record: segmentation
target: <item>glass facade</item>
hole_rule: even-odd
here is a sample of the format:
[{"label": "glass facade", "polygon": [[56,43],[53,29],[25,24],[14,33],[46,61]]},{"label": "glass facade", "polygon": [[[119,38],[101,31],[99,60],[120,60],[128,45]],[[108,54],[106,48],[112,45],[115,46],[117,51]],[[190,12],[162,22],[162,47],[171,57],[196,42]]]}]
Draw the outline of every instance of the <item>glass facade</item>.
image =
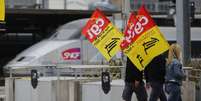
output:
[{"label": "glass facade", "polygon": [[139,0],[130,0],[130,4],[132,5],[130,5],[132,10],[136,11],[143,3],[149,11],[152,12],[156,12],[167,13],[169,9],[170,4],[171,6],[171,1],[166,1],[160,2],[157,0],[145,0],[147,1]]}]

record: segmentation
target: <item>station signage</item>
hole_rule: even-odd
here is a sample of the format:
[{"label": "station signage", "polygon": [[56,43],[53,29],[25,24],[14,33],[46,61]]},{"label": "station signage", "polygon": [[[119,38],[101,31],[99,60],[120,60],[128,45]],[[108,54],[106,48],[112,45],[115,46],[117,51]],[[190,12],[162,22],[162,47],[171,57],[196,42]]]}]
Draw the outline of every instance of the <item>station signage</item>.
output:
[{"label": "station signage", "polygon": [[62,58],[65,60],[80,60],[80,56],[81,56],[80,52],[80,48],[70,48],[72,49],[68,49],[62,52]]}]

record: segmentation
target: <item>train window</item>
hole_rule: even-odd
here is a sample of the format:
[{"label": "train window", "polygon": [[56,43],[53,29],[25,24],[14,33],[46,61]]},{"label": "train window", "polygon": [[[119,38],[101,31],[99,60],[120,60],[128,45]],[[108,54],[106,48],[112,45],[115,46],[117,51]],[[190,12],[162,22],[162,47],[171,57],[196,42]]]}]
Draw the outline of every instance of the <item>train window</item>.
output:
[{"label": "train window", "polygon": [[24,56],[20,57],[17,61],[19,62],[23,62],[32,60],[34,57],[32,56]]},{"label": "train window", "polygon": [[22,61],[25,57],[22,57],[17,60],[18,62]]},{"label": "train window", "polygon": [[79,20],[76,20],[65,24],[58,28],[56,33],[53,35],[52,35],[50,39],[55,40],[69,40],[76,39],[80,39],[81,35],[81,30],[88,20],[89,19],[83,19]]},{"label": "train window", "polygon": [[81,35],[81,29],[77,29],[72,36],[69,37],[69,39],[72,39],[70,40],[75,39],[80,39]]},{"label": "train window", "polygon": [[79,30],[77,29],[61,29],[57,31],[51,38],[51,39],[56,40],[65,40],[74,39],[78,39],[80,36],[80,34],[79,32],[79,35],[77,35],[79,31],[80,32]]}]

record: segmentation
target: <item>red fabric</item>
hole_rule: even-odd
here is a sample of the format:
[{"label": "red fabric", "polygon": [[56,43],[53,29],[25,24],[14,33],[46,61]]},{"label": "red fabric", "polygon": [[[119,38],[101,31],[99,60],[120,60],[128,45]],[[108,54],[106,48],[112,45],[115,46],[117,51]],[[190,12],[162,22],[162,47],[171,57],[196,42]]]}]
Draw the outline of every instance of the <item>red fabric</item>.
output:
[{"label": "red fabric", "polygon": [[[100,25],[100,23],[97,23],[97,20],[101,18],[102,19],[104,20],[104,25],[98,28],[102,29],[100,30],[102,31],[98,34],[100,35],[100,34],[107,26],[110,22],[108,18],[98,9],[96,9],[93,13],[91,17],[84,28],[83,27],[82,33],[85,37],[86,36],[89,41],[92,42],[96,39],[98,35],[94,35],[94,37],[92,38],[90,38],[89,34],[88,30],[89,31],[91,27],[95,24]],[[93,32],[92,34],[94,34]]]}]

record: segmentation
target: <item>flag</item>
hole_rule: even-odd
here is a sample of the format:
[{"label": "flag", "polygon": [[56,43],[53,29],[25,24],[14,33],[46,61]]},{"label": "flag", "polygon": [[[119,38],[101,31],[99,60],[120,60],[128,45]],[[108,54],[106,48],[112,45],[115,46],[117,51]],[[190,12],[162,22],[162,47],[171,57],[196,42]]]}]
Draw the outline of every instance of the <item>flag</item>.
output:
[{"label": "flag", "polygon": [[0,21],[4,21],[5,19],[5,4],[4,0],[0,0]]},{"label": "flag", "polygon": [[124,39],[121,44],[121,49],[123,50],[127,48],[127,50],[132,48],[132,46],[135,40],[141,35],[143,30],[140,29],[140,30],[136,27],[138,27],[137,24],[140,25],[138,24],[139,22],[134,13],[131,13],[127,23],[127,25],[124,32]]},{"label": "flag", "polygon": [[110,21],[99,9],[96,9],[93,13],[91,17],[87,23],[82,30],[82,34],[95,46],[106,59],[108,62],[119,50],[120,52],[120,44],[123,37],[123,35]]},{"label": "flag", "polygon": [[[139,10],[137,16],[135,16],[132,13],[128,22],[127,27],[124,33],[125,35],[125,37],[121,44],[121,47],[123,51],[133,63],[140,71],[144,70],[145,67],[150,63],[153,58],[166,51],[169,49],[169,45],[168,43],[153,20],[143,5]],[[129,35],[130,33],[130,37]]]}]

